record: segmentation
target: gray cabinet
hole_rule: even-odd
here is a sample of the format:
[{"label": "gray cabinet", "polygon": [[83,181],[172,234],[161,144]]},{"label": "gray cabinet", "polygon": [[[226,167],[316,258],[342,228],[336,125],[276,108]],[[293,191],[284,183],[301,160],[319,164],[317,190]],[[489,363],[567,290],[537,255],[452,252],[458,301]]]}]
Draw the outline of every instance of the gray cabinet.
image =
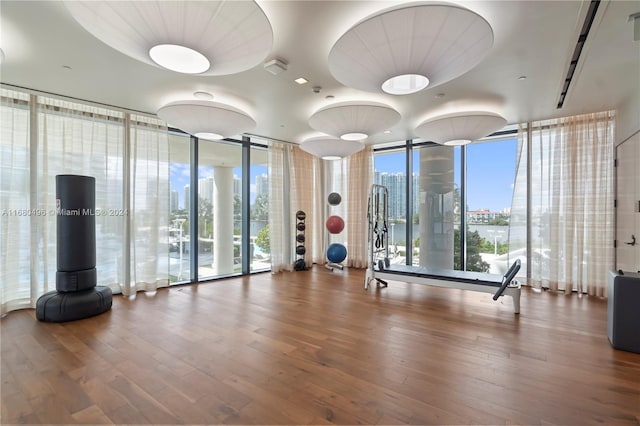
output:
[{"label": "gray cabinet", "polygon": [[630,352],[640,353],[640,273],[632,272],[610,272],[608,283],[608,318],[607,331],[608,337],[613,347]]}]

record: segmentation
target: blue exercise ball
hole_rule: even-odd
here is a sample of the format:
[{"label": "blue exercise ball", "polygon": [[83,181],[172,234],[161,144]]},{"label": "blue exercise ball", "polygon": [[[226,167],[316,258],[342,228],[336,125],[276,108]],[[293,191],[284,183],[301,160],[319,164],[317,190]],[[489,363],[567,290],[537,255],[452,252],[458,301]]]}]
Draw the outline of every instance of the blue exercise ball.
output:
[{"label": "blue exercise ball", "polygon": [[343,244],[337,243],[333,243],[328,246],[327,252],[327,258],[330,262],[335,263],[339,263],[345,260],[347,256],[347,252],[346,248]]}]

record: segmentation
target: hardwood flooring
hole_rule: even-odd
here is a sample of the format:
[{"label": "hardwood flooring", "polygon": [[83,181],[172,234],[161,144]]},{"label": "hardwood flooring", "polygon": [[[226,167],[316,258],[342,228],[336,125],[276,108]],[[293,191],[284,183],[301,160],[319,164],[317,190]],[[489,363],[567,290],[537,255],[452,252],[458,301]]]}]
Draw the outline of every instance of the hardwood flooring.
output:
[{"label": "hardwood flooring", "polygon": [[251,276],[160,290],[152,295],[138,294],[135,301],[115,295],[112,311],[92,318],[59,324],[37,322],[33,310],[13,311],[1,321],[2,424],[465,424],[640,424],[640,354],[614,350],[606,337],[606,300],[523,290],[521,314],[514,316],[511,297],[494,302],[491,295],[391,281],[388,288],[363,290],[364,271],[354,269],[333,272],[316,265],[311,271]]}]

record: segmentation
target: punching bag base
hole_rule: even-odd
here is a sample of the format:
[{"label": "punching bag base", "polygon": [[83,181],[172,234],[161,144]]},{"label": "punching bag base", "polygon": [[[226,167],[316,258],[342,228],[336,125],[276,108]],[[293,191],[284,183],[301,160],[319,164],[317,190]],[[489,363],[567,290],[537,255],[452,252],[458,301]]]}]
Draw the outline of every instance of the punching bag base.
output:
[{"label": "punching bag base", "polygon": [[56,290],[60,292],[75,292],[90,289],[96,287],[97,283],[97,274],[96,267],[92,269],[68,272],[58,271],[56,273]]},{"label": "punching bag base", "polygon": [[63,293],[56,290],[46,293],[39,297],[36,304],[36,316],[39,321],[50,322],[61,322],[72,321],[86,318],[103,313],[111,309],[112,305],[112,292],[110,288],[105,286],[97,286],[88,290],[79,291],[67,293]]}]

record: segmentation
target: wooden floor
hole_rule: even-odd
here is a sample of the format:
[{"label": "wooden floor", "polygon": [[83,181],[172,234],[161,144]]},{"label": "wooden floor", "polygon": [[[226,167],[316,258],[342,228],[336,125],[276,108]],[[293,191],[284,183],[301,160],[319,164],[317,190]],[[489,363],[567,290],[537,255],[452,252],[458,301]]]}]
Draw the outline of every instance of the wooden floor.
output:
[{"label": "wooden floor", "polygon": [[612,349],[606,337],[606,302],[598,299],[524,290],[520,315],[514,315],[510,297],[494,302],[488,294],[394,282],[388,288],[363,290],[363,270],[332,271],[316,266],[311,271],[260,275],[160,290],[154,295],[139,294],[135,301],[114,295],[113,310],[97,317],[63,324],[39,323],[31,310],[12,312],[1,321],[2,424],[24,423],[37,424],[333,424],[640,424],[640,355]]}]

